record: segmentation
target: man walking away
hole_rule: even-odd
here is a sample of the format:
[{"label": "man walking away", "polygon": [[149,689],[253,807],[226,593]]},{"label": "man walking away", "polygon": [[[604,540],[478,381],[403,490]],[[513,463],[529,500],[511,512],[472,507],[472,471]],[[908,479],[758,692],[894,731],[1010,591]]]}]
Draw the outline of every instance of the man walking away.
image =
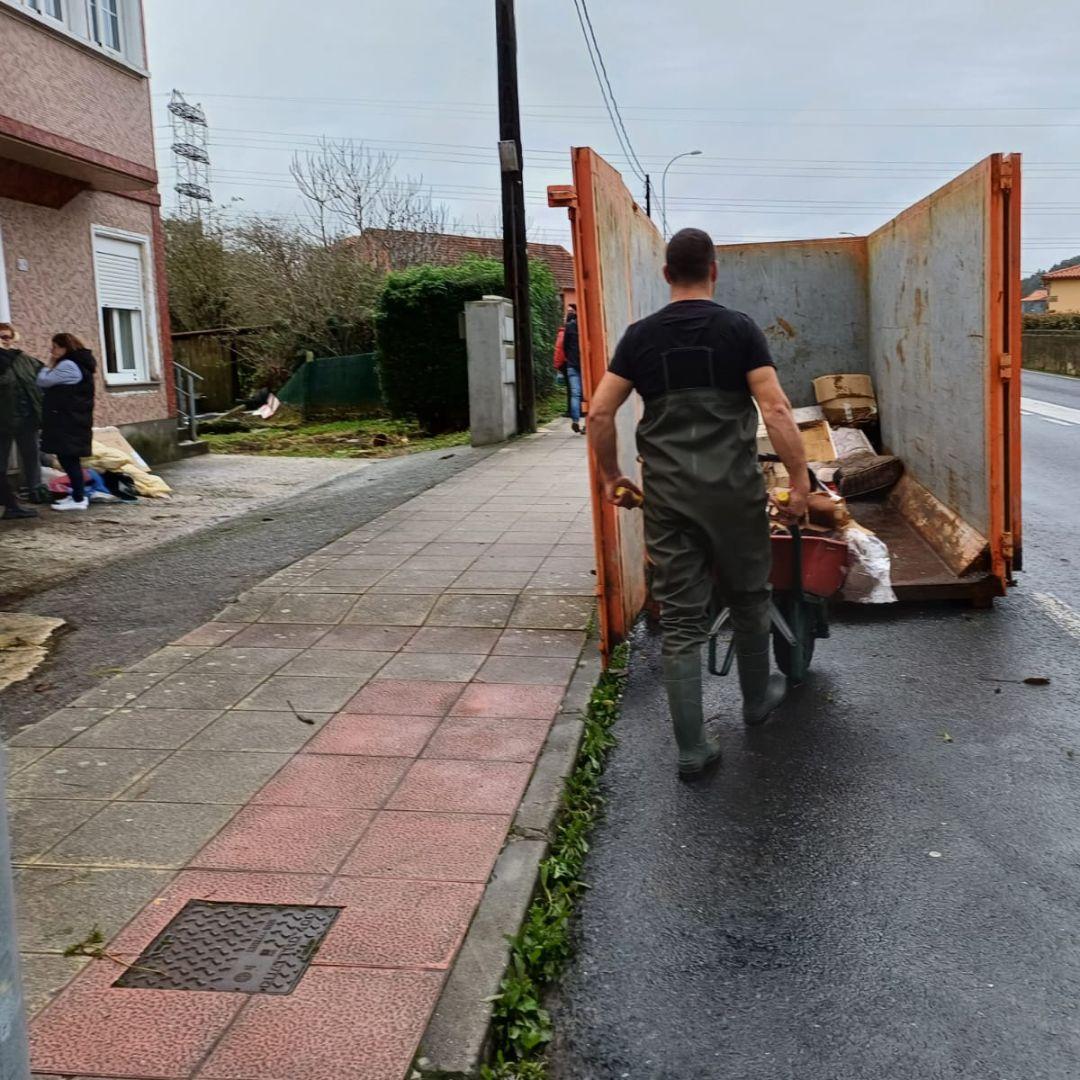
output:
[{"label": "man walking away", "polygon": [[18,426],[18,397],[14,366],[16,359],[15,351],[0,347],[0,447],[2,451],[0,458],[0,504],[3,508],[2,518],[6,520],[28,518],[37,516],[35,511],[21,506],[7,476],[11,446]]},{"label": "man walking away", "polygon": [[580,347],[576,305],[569,305],[563,341],[563,348],[566,358],[565,371],[570,397],[570,414],[572,422],[572,430],[576,433],[581,433],[581,413],[582,391]]},{"label": "man walking away", "polygon": [[[671,287],[671,304],[628,328],[590,404],[589,436],[597,458],[605,500],[620,507],[643,506],[647,552],[653,565],[653,596],[661,606],[664,681],[677,744],[679,774],[693,778],[721,759],[717,735],[703,724],[700,652],[708,632],[715,573],[732,614],[745,723],[761,724],[786,696],[784,676],[770,674],[770,533],[765,486],[756,451],[757,403],[773,445],[791,476],[791,499],[784,512],[790,521],[803,517],[810,481],[801,438],[788,400],[782,389],[763,333],[749,317],[712,301],[717,259],[711,238],[699,229],[683,229],[668,244],[664,274]],[[634,389],[643,397],[644,411],[636,433],[645,493],[619,471],[614,415]]]}]

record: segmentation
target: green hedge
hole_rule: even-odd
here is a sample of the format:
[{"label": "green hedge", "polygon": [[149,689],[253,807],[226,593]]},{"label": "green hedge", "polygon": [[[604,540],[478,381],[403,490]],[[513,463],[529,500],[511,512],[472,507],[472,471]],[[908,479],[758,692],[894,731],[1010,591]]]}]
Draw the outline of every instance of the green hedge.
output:
[{"label": "green hedge", "polygon": [[1064,331],[1080,331],[1080,313],[1058,312],[1060,313],[1031,313],[1023,315],[1023,330]]},{"label": "green hedge", "polygon": [[[502,264],[492,260],[472,259],[450,267],[421,266],[389,273],[376,312],[377,355],[381,382],[388,406],[395,416],[414,416],[431,433],[468,428],[468,393],[466,344],[460,335],[460,318],[467,302],[504,292]],[[560,295],[547,265],[530,262],[534,362],[537,396],[549,393],[554,384],[551,358],[561,315]]]}]

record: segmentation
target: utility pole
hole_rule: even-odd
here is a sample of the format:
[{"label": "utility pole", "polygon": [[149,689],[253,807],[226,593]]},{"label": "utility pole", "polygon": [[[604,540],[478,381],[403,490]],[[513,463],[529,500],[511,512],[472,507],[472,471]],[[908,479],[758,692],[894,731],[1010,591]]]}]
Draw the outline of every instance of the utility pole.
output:
[{"label": "utility pole", "polygon": [[495,0],[496,15],[500,141],[499,146],[501,173],[503,224],[503,252],[505,287],[514,306],[515,338],[514,344],[518,429],[522,434],[536,431],[535,386],[532,358],[532,344],[523,175],[523,164],[518,87],[516,32],[514,0]]},{"label": "utility pole", "polygon": [[650,175],[646,173],[645,180],[645,191],[646,211],[647,217],[651,219],[651,193],[652,195],[651,179]]}]

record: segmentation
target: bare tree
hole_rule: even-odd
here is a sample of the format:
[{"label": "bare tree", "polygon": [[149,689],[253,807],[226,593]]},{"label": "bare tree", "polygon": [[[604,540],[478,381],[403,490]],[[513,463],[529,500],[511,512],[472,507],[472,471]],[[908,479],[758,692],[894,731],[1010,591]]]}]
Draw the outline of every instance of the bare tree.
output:
[{"label": "bare tree", "polygon": [[295,155],[289,169],[305,202],[316,239],[325,246],[337,245],[351,236],[359,236],[361,252],[382,269],[394,269],[430,261],[435,254],[438,234],[446,232],[450,225],[446,206],[434,202],[421,177],[398,178],[395,173],[396,158],[383,152],[374,152],[350,140],[338,141],[322,139],[316,151]]}]

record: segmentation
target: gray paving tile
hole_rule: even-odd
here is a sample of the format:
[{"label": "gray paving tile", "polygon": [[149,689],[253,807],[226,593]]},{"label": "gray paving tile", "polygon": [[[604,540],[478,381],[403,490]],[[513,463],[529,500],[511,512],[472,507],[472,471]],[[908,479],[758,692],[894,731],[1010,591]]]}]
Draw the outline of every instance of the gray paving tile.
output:
[{"label": "gray paving tile", "polygon": [[344,570],[373,570],[388,571],[396,568],[406,562],[410,557],[410,553],[367,553],[365,549],[359,550],[354,549],[353,553],[346,555],[335,562],[334,568]]},{"label": "gray paving tile", "polygon": [[174,875],[173,871],[60,867],[27,867],[18,870],[15,881],[18,937],[20,948],[26,952],[62,953],[66,947],[84,940],[96,926],[108,941],[149,901],[161,892]]},{"label": "gray paving tile", "polygon": [[423,558],[442,557],[475,559],[485,554],[489,549],[488,544],[472,542],[452,542],[436,541],[423,547],[419,553]]},{"label": "gray paving tile", "polygon": [[7,793],[10,798],[43,798],[89,800],[114,798],[135,782],[166,756],[166,751],[142,749],[103,749],[62,747],[51,752],[10,778]]},{"label": "gray paving tile", "polygon": [[316,649],[351,650],[390,653],[402,648],[413,636],[416,631],[413,626],[371,626],[355,625],[346,623],[333,628],[312,647]]},{"label": "gray paving tile", "polygon": [[156,672],[166,674],[175,672],[206,652],[206,646],[173,646],[163,647],[137,663],[128,666],[126,670],[130,672]]},{"label": "gray paving tile", "polygon": [[70,704],[75,707],[113,708],[129,704],[142,693],[162,680],[163,675],[158,673],[140,673],[122,673],[112,677],[93,689],[83,694]]},{"label": "gray paving tile", "polygon": [[288,759],[288,754],[218,751],[195,751],[181,750],[173,754],[124,795],[127,800],[144,802],[244,804]]},{"label": "gray paving tile", "polygon": [[167,677],[149,692],[138,699],[138,705],[146,708],[191,709],[199,710],[210,709],[222,710],[230,707],[252,691],[265,677],[258,675],[217,675],[181,672]]},{"label": "gray paving tile", "polygon": [[431,555],[424,554],[414,556],[401,566],[400,571],[456,571],[463,572],[471,566],[476,560],[476,554],[450,555]]},{"label": "gray paving tile", "polygon": [[[36,953],[23,953],[20,957],[20,968],[27,1013],[30,1018],[47,1005],[91,960],[86,957],[64,957],[56,954]],[[33,1074],[32,1080],[39,1075]]]},{"label": "gray paving tile", "polygon": [[424,542],[400,540],[385,536],[381,536],[358,544],[353,556],[345,556],[345,558],[368,556],[400,556],[407,557],[421,550],[424,546]]},{"label": "gray paving tile", "polygon": [[329,719],[332,714],[301,711],[300,718],[293,711],[245,711],[233,710],[225,713],[202,731],[186,746],[187,750],[218,750],[289,753],[298,751]]},{"label": "gray paving tile", "polygon": [[443,596],[436,603],[427,621],[430,626],[459,626],[504,627],[513,609],[516,596],[461,594]]},{"label": "gray paving tile", "polygon": [[344,624],[357,624],[421,626],[435,602],[435,596],[418,594],[405,595],[388,593],[384,594],[369,593],[360,598],[344,620]]},{"label": "gray paving tile", "polygon": [[85,732],[101,720],[111,714],[113,710],[108,708],[64,708],[23,729],[8,742],[9,748],[20,747],[57,747],[63,745]]},{"label": "gray paving tile", "polygon": [[6,746],[5,755],[7,774],[9,776],[26,767],[49,752],[49,747],[20,747]]},{"label": "gray paving tile", "polygon": [[108,804],[102,801],[32,799],[12,799],[7,800],[12,846],[12,857],[15,862],[30,861],[44,853]]},{"label": "gray paving tile", "polygon": [[512,628],[504,631],[492,651],[494,655],[511,656],[545,656],[578,658],[585,643],[585,634],[581,631],[544,629]]},{"label": "gray paving tile", "polygon": [[337,712],[365,684],[366,678],[322,676],[273,676],[237,705],[240,710],[263,710],[280,711],[291,708],[303,714],[309,710],[316,712]]},{"label": "gray paving tile", "polygon": [[420,628],[403,647],[403,652],[442,653],[462,653],[485,654],[491,651],[499,637],[500,631],[496,628],[472,627],[444,627],[431,626]]},{"label": "gray paving tile", "polygon": [[573,629],[582,630],[588,625],[596,603],[592,597],[531,594],[524,594],[519,598],[510,620],[510,625],[514,627],[528,627],[538,629]]},{"label": "gray paving tile", "polygon": [[500,555],[488,555],[476,560],[472,568],[475,572],[496,572],[500,573],[513,572],[536,572],[544,561],[543,555]]},{"label": "gray paving tile", "polygon": [[321,677],[330,676],[365,679],[370,677],[394,656],[394,652],[382,652],[355,650],[340,650],[329,648],[317,648],[301,653],[280,671],[280,676],[304,676]]},{"label": "gray paving tile", "polygon": [[240,648],[280,648],[303,649],[311,646],[321,639],[332,628],[332,624],[275,624],[259,623],[247,627],[229,642],[229,647]]},{"label": "gray paving tile", "polygon": [[141,748],[174,749],[181,746],[219,715],[220,710],[161,709],[137,707],[131,707],[117,710],[71,742],[71,746],[103,748]]},{"label": "gray paving tile", "polygon": [[307,584],[314,586],[334,586],[355,588],[360,591],[369,586],[373,585],[392,571],[387,569],[365,568],[345,568],[338,565],[319,571],[310,578]]},{"label": "gray paving tile", "polygon": [[222,622],[210,622],[194,629],[172,643],[175,646],[213,647],[223,644],[240,631],[246,624],[239,623],[233,624]]},{"label": "gray paving tile", "polygon": [[307,594],[300,592],[285,595],[272,603],[258,621],[265,623],[308,624],[337,624],[354,604],[355,598],[345,595],[318,593]]},{"label": "gray paving tile", "polygon": [[550,685],[567,686],[578,662],[574,658],[525,656],[496,656],[488,659],[475,675],[476,681],[481,682]]},{"label": "gray paving tile", "polygon": [[243,647],[230,645],[208,651],[187,668],[188,673],[267,675],[273,673],[301,652],[299,648]]},{"label": "gray paving tile", "polygon": [[389,679],[417,681],[469,682],[485,659],[485,654],[447,653],[443,654],[419,652],[399,654],[383,667],[374,678],[378,680]]},{"label": "gray paving tile", "polygon": [[450,585],[461,572],[455,569],[427,570],[400,569],[388,573],[376,584],[371,587],[371,593],[438,593]]},{"label": "gray paving tile", "polygon": [[473,569],[464,573],[453,582],[453,589],[497,589],[509,592],[516,592],[528,585],[533,574],[527,571],[490,571]]},{"label": "gray paving tile", "polygon": [[568,595],[591,596],[596,594],[597,577],[589,571],[550,571],[542,570],[534,574],[528,584],[528,591],[535,593],[546,593],[556,595]]},{"label": "gray paving tile", "polygon": [[109,805],[93,818],[76,829],[44,855],[44,861],[51,864],[137,868],[181,868],[213,836],[225,825],[235,812],[235,806],[164,803],[117,802]]},{"label": "gray paving tile", "polygon": [[252,623],[258,620],[273,600],[273,596],[248,594],[236,599],[214,617],[214,621],[219,621],[227,623]]}]

